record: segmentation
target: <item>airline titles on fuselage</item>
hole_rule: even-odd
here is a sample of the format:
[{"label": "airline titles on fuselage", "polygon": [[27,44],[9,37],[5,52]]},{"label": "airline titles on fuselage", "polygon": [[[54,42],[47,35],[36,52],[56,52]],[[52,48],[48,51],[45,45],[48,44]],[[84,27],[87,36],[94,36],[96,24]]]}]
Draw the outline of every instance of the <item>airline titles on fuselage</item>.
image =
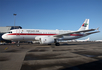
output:
[{"label": "airline titles on fuselage", "polygon": [[28,32],[39,32],[39,30],[25,30]]}]

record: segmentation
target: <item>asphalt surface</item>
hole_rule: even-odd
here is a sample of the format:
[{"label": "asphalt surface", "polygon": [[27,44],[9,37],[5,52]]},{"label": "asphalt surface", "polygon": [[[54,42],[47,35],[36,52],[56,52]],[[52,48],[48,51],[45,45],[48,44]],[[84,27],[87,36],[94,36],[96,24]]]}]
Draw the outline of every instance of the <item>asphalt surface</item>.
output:
[{"label": "asphalt surface", "polygon": [[102,42],[71,42],[67,43],[61,43],[61,46],[47,45],[30,44],[22,43],[20,47],[18,47],[15,45],[14,44],[0,45],[0,70],[102,70]]}]

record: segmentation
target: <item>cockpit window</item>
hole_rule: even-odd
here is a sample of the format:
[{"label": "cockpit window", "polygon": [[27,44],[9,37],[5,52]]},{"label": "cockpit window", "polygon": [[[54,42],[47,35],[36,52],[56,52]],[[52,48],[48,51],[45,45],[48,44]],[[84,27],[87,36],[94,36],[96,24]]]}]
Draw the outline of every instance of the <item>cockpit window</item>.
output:
[{"label": "cockpit window", "polygon": [[13,32],[9,32],[7,33],[11,33]]}]

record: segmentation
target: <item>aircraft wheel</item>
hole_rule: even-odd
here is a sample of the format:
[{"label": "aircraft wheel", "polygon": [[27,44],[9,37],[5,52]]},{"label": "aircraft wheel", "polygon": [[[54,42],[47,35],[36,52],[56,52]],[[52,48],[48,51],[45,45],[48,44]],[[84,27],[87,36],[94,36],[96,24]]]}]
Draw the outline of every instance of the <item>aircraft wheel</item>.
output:
[{"label": "aircraft wheel", "polygon": [[60,46],[60,43],[55,43],[56,46]]},{"label": "aircraft wheel", "polygon": [[21,46],[19,45],[21,44],[17,44],[17,47]]},{"label": "aircraft wheel", "polygon": [[17,46],[18,48],[20,45],[20,41],[18,41]]}]

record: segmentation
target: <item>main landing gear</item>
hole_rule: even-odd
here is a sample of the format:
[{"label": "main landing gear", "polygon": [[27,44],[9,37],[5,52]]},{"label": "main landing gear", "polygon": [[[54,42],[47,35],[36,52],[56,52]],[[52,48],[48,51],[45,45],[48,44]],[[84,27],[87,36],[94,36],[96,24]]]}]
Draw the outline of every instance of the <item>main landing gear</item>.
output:
[{"label": "main landing gear", "polygon": [[56,46],[60,46],[60,43],[56,42],[58,43],[55,43]]},{"label": "main landing gear", "polygon": [[55,38],[55,44],[56,46],[60,46],[60,42],[59,44]]}]

